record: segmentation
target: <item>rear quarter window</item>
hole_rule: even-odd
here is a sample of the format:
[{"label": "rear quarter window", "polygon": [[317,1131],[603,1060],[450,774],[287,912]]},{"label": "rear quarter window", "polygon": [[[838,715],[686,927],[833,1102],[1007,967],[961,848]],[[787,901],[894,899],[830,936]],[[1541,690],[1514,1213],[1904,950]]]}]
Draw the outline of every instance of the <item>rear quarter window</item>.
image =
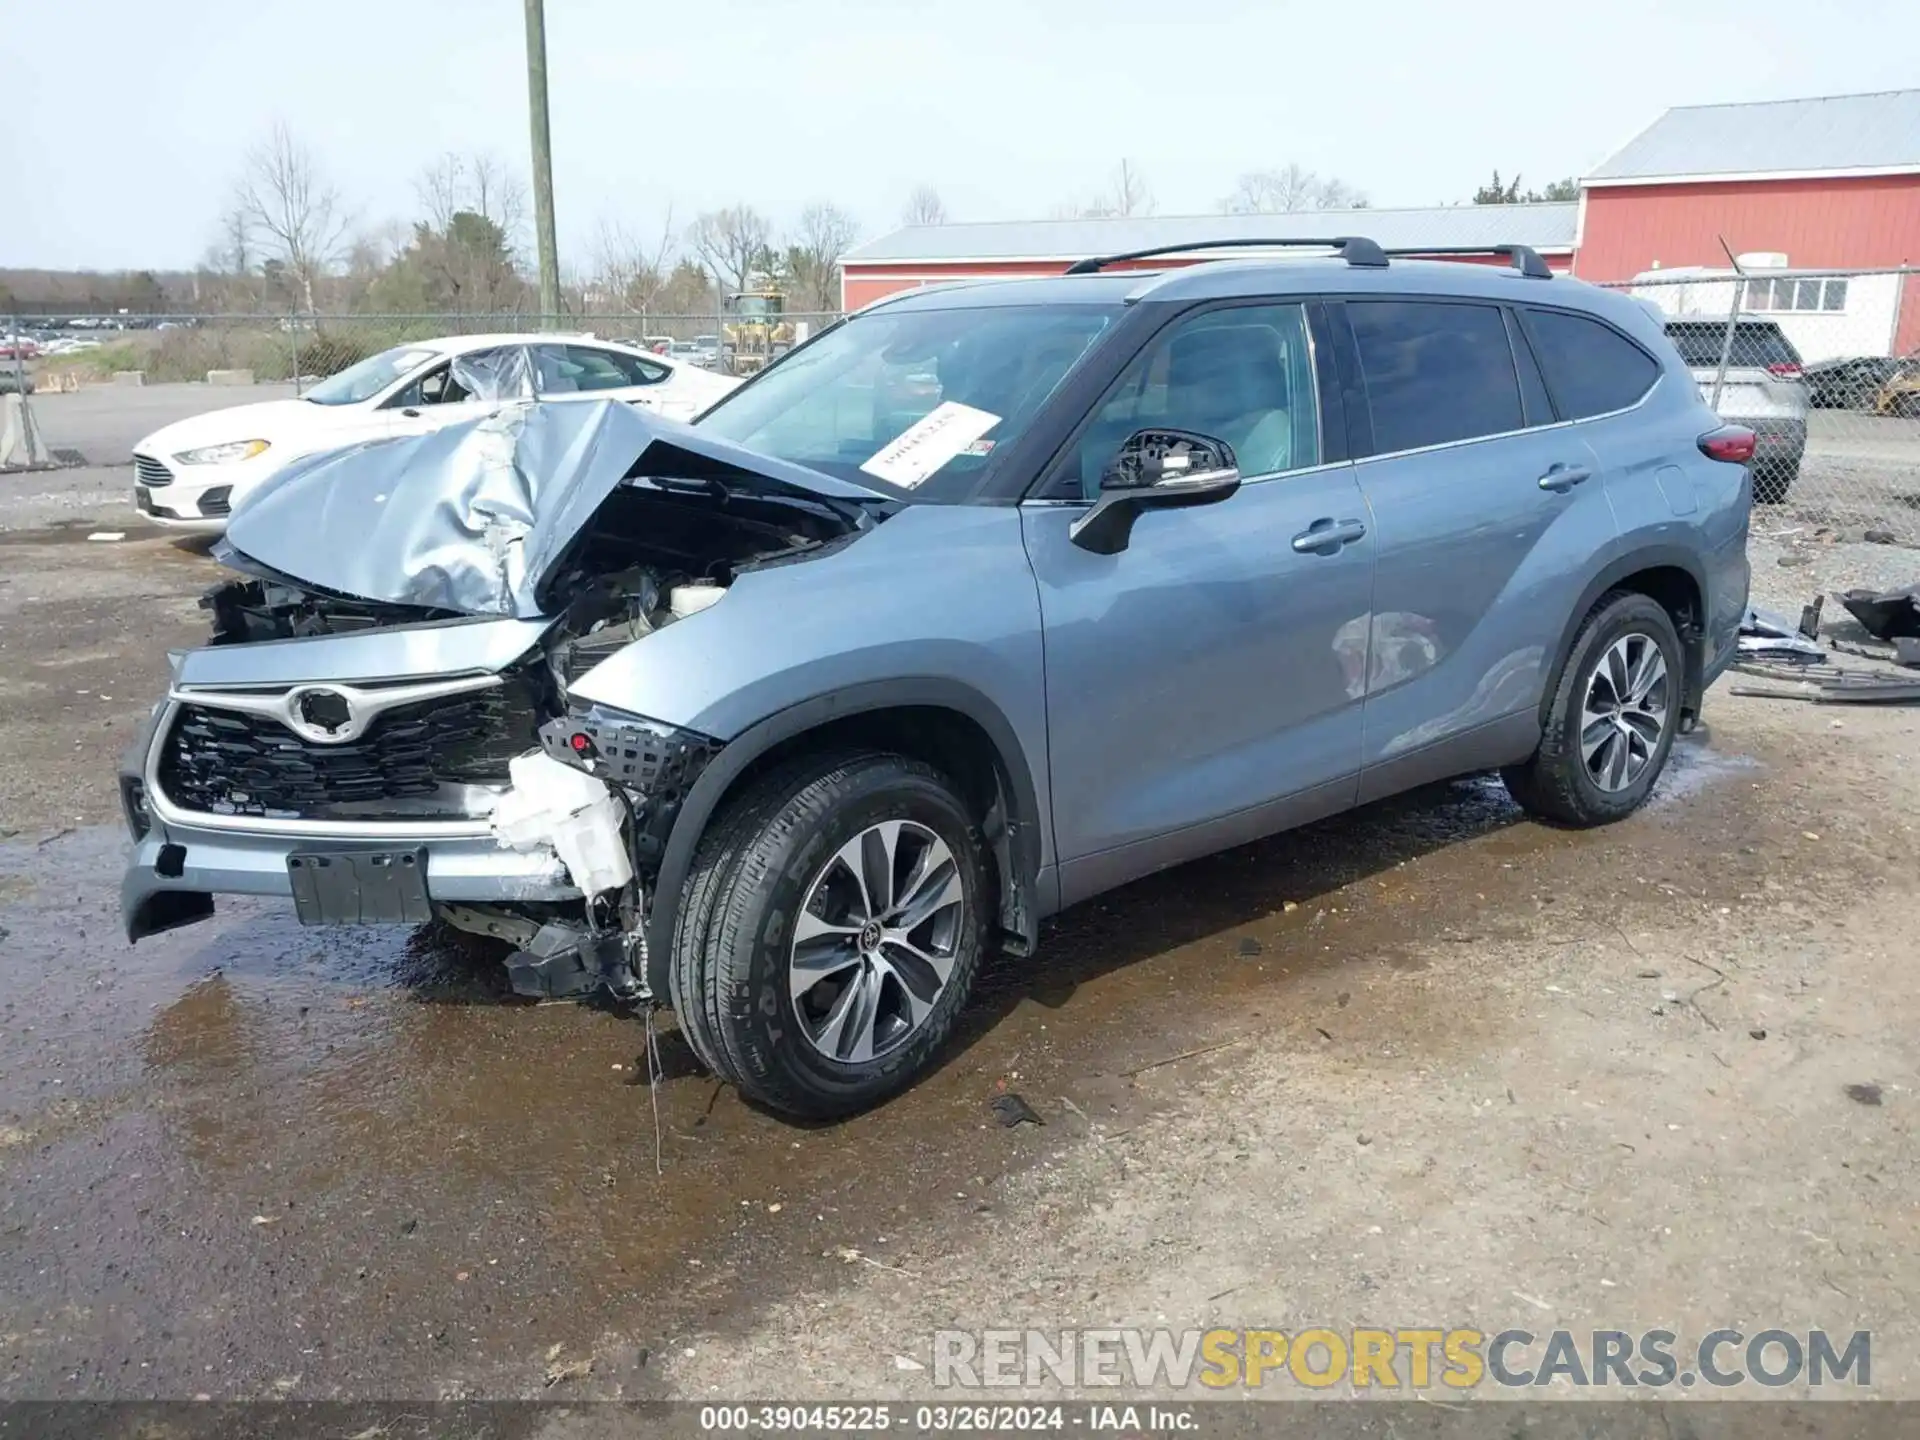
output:
[{"label": "rear quarter window", "polygon": [[1660,365],[1640,347],[1606,325],[1587,317],[1564,312],[1530,309],[1526,313],[1527,329],[1548,386],[1564,419],[1581,419],[1625,409],[1642,399],[1660,376]]}]

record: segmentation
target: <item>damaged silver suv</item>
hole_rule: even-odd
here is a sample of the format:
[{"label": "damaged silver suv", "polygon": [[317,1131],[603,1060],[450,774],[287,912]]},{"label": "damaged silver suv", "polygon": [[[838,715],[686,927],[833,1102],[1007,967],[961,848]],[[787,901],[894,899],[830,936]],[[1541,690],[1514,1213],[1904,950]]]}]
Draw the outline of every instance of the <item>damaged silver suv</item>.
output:
[{"label": "damaged silver suv", "polygon": [[1750,432],[1718,422],[1656,322],[1634,301],[1553,276],[1523,248],[1493,266],[1398,259],[1356,238],[1319,257],[1217,263],[966,286],[901,295],[834,326],[683,427],[619,405],[513,405],[446,431],[364,444],[295,464],[236,509],[221,559],[238,574],[209,594],[213,643],[175,658],[171,687],[121,775],[134,846],[122,897],[132,939],[209,916],[219,893],[286,896],[311,925],[443,921],[505,940],[513,988],[537,996],[613,994],[672,1008],[698,1057],[758,1101],[798,1115],[845,1114],[902,1087],[942,1046],[989,945],[1031,955],[1043,917],[1139,875],[1442,777],[1496,768],[1528,811],[1566,825],[1602,824],[1635,810],[1732,654],[1747,592]]}]

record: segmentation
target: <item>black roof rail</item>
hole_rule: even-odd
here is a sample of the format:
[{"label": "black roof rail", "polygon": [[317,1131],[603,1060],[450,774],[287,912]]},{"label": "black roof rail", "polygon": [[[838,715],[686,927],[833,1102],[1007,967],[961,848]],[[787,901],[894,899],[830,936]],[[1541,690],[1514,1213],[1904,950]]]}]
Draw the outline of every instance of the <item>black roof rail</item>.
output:
[{"label": "black roof rail", "polygon": [[1105,266],[1121,262],[1214,249],[1240,249],[1266,247],[1298,247],[1331,248],[1351,266],[1383,268],[1388,265],[1388,254],[1373,239],[1358,236],[1302,237],[1205,240],[1158,246],[1129,252],[1085,258],[1074,263],[1064,273],[1068,275],[1096,274]]},{"label": "black roof rail", "polygon": [[1493,255],[1505,257],[1510,266],[1528,279],[1551,279],[1555,277],[1544,259],[1532,247],[1516,244],[1487,246],[1414,247],[1396,248],[1384,252],[1387,256],[1416,257]]}]

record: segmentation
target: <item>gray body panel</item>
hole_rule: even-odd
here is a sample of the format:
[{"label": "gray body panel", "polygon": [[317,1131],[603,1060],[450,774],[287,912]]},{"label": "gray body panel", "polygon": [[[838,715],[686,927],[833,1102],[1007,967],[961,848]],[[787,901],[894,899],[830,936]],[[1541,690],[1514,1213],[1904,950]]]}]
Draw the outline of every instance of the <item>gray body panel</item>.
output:
[{"label": "gray body panel", "polygon": [[938,677],[974,692],[1004,718],[1024,754],[1044,814],[1049,813],[1045,759],[1046,722],[1040,617],[1034,579],[1021,544],[1019,512],[1011,507],[911,506],[827,558],[741,574],[720,602],[612,656],[573,684],[572,693],[725,741],[791,706],[873,682]]},{"label": "gray body panel", "polygon": [[184,652],[179,661],[174,683],[193,686],[282,685],[311,681],[369,682],[500,671],[526,653],[549,628],[551,621],[500,618],[405,626],[325,636],[203,648]]},{"label": "gray body panel", "polygon": [[[1553,427],[1359,462],[1356,473],[1377,521],[1376,576],[1364,722],[1363,762],[1368,768],[1360,798],[1373,799],[1405,786],[1401,759],[1478,731],[1513,714],[1535,714],[1567,612],[1578,601],[1587,558],[1611,544],[1617,531],[1596,458],[1573,426]],[[1587,470],[1590,477],[1562,494],[1540,488],[1538,481],[1557,465]],[[1468,761],[1481,766],[1524,758],[1538,737],[1522,731],[1516,753]],[[1444,752],[1432,758],[1443,773],[1450,762]]]},{"label": "gray body panel", "polygon": [[1366,520],[1366,507],[1348,464],[1250,482],[1224,505],[1141,516],[1128,549],[1117,555],[1093,555],[1072,544],[1067,532],[1081,505],[1031,503],[1023,508],[1026,544],[1040,588],[1046,650],[1054,829],[1066,902],[1213,847],[1206,828],[1308,791],[1324,791],[1335,808],[1352,802],[1361,757],[1358,726],[1374,553],[1365,537],[1329,555],[1295,553],[1290,542],[1316,521]]}]

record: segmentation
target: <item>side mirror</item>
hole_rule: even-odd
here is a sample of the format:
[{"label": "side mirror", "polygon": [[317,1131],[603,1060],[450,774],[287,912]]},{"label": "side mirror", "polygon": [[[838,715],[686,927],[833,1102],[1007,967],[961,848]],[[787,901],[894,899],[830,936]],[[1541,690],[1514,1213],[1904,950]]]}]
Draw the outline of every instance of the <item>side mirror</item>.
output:
[{"label": "side mirror", "polygon": [[1194,432],[1168,429],[1146,429],[1131,434],[1102,473],[1100,496],[1092,508],[1070,526],[1069,537],[1077,545],[1095,554],[1116,554],[1128,547],[1134,520],[1146,510],[1182,508],[1226,500],[1239,488],[1240,475],[1233,449],[1223,440]]}]

